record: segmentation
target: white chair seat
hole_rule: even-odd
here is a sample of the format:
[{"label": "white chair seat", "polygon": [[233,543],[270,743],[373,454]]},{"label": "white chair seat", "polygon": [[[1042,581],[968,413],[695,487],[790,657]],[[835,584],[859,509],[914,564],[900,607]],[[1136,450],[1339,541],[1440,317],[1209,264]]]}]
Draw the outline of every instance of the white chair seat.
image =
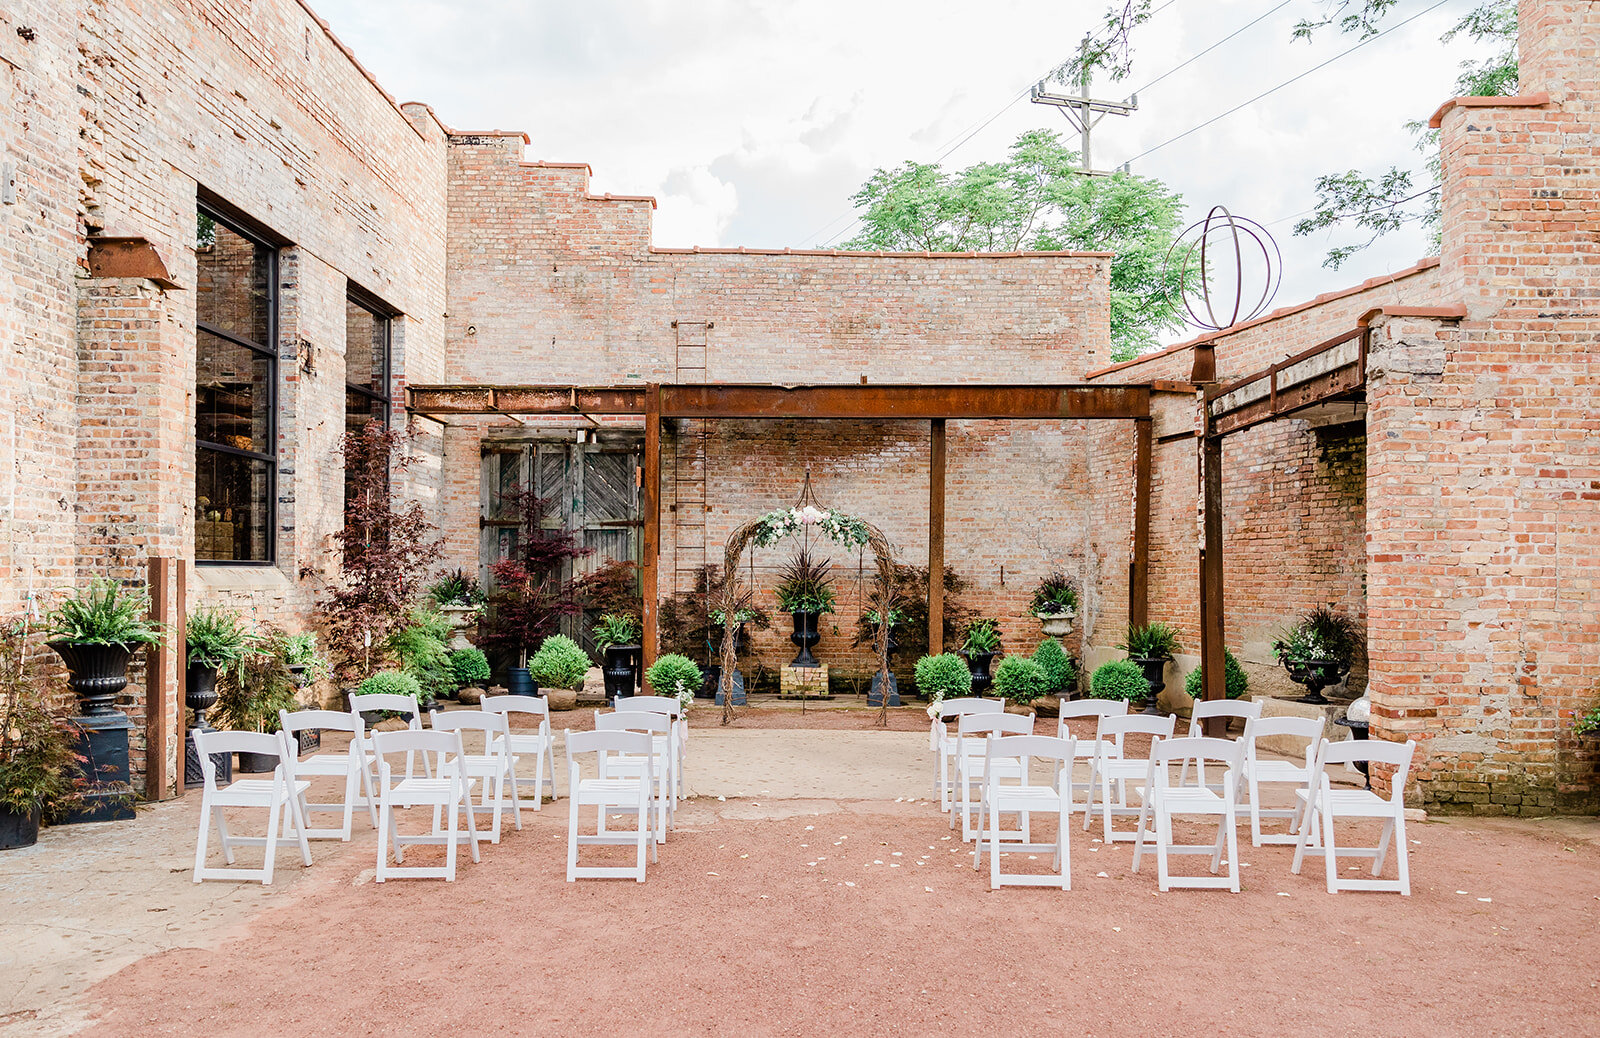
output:
[{"label": "white chair seat", "polygon": [[1310,780],[1310,768],[1287,761],[1271,760],[1255,760],[1253,766],[1258,783],[1293,783],[1304,784]]},{"label": "white chair seat", "polygon": [[[1347,789],[1334,789],[1324,793],[1323,802],[1331,805],[1334,814],[1338,816],[1377,817],[1389,817],[1395,814],[1394,808],[1391,802],[1368,790]],[[1307,799],[1307,790],[1295,790],[1297,799],[1303,802]]]},{"label": "white chair seat", "polygon": [[344,777],[350,769],[350,759],[347,753],[330,754],[316,754],[298,761],[294,767],[297,774],[323,777],[336,776]]},{"label": "white chair seat", "polygon": [[[270,806],[273,800],[274,779],[237,779],[225,787],[220,787],[211,798],[212,804],[218,806],[246,806],[253,807]],[[290,795],[296,797],[303,795],[309,789],[310,783],[302,780],[294,781]]]},{"label": "white chair seat", "polygon": [[[509,738],[510,751],[514,754],[535,754],[543,751],[552,744],[553,739],[541,734],[512,732]],[[496,745],[500,743],[500,738],[496,737]]]},{"label": "white chair seat", "polygon": [[[1173,814],[1220,814],[1225,812],[1227,804],[1224,798],[1208,787],[1174,787],[1168,786],[1163,794]],[[1133,787],[1142,804],[1145,800],[1146,790],[1142,784]]]},{"label": "white chair seat", "polygon": [[[604,796],[624,797],[626,802],[631,803],[639,788],[639,777],[624,778],[584,779],[579,782],[578,793],[584,803],[593,804],[599,801],[590,798]],[[614,757],[610,763],[614,765],[619,762]]]},{"label": "white chair seat", "polygon": [[[451,801],[451,780],[447,778],[436,778],[414,777],[401,780],[392,787],[393,799],[399,803],[427,804],[436,802],[448,805]],[[476,778],[468,778],[465,783],[468,794],[475,788],[477,782]]]}]

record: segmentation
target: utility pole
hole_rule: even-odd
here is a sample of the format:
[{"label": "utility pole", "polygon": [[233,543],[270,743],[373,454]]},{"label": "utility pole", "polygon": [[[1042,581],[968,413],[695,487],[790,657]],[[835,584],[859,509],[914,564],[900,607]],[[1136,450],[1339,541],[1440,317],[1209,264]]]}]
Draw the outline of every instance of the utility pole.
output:
[{"label": "utility pole", "polygon": [[1031,89],[1031,102],[1057,107],[1080,134],[1080,173],[1091,176],[1110,176],[1112,171],[1094,169],[1092,162],[1092,129],[1107,113],[1125,116],[1137,110],[1137,94],[1125,103],[1091,97],[1091,75],[1087,60],[1089,39],[1086,35],[1080,45],[1080,63],[1082,69],[1078,86],[1079,94],[1075,96],[1046,92],[1043,80]]}]

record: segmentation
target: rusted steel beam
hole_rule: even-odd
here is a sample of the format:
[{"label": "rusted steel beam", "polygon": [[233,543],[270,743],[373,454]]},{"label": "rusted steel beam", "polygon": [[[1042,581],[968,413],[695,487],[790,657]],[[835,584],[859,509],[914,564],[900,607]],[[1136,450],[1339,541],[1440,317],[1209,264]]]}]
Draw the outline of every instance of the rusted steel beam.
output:
[{"label": "rusted steel beam", "polygon": [[1152,451],[1153,431],[1151,418],[1136,419],[1136,440],[1134,498],[1134,521],[1132,555],[1130,564],[1129,599],[1129,624],[1144,626],[1148,621],[1149,575],[1150,502],[1152,491]]},{"label": "rusted steel beam", "polygon": [[943,652],[943,607],[945,555],[945,484],[946,462],[946,423],[944,419],[932,419],[931,424],[930,453],[928,560],[929,585],[928,634],[928,655],[937,655]]},{"label": "rusted steel beam", "polygon": [[131,236],[104,236],[89,238],[87,260],[90,276],[100,278],[142,278],[151,280],[164,289],[173,290],[182,288],[172,278],[168,268],[153,244],[144,238]]},{"label": "rusted steel beam", "polygon": [[1364,333],[1360,327],[1336,335],[1306,350],[1278,362],[1271,366],[1223,385],[1216,392],[1216,396],[1224,396],[1242,387],[1267,378],[1286,368],[1304,361],[1359,337]]},{"label": "rusted steel beam", "polygon": [[662,416],[671,418],[960,419],[1124,419],[1149,416],[1150,389],[1147,385],[1101,386],[1055,385],[814,385],[786,387],[768,385],[710,384],[662,386]]},{"label": "rusted steel beam", "polygon": [[[174,797],[181,797],[186,793],[185,772],[187,720],[185,712],[188,670],[186,653],[181,657],[186,665],[175,665],[174,674],[176,725],[176,771],[172,778]],[[172,646],[187,646],[187,562],[178,558],[174,564],[173,624],[169,631]]]},{"label": "rusted steel beam", "polygon": [[644,524],[642,552],[642,611],[643,641],[642,650],[644,665],[648,668],[655,660],[658,647],[657,615],[658,609],[660,526],[661,520],[660,473],[661,395],[659,386],[651,384],[645,390],[645,441],[642,467],[641,506]]},{"label": "rusted steel beam", "polygon": [[644,413],[645,386],[586,387],[574,386],[505,386],[440,384],[410,386],[407,390],[407,407],[411,412],[434,414],[632,415]]},{"label": "rusted steel beam", "polygon": [[1363,388],[1363,379],[1359,364],[1351,364],[1284,389],[1278,389],[1272,396],[1252,402],[1215,418],[1214,427],[1217,435],[1225,435],[1280,418],[1291,417],[1296,412],[1327,401],[1357,396]]},{"label": "rusted steel beam", "polygon": [[[174,674],[173,644],[165,638],[148,649],[145,697],[145,746],[144,799],[153,802],[164,798],[169,779],[167,765],[170,729],[168,714],[170,708],[169,683]],[[147,563],[147,581],[151,602],[151,617],[159,630],[168,626],[175,558],[151,557]]]},{"label": "rusted steel beam", "polygon": [[[1203,696],[1207,700],[1220,700],[1226,697],[1224,650],[1225,626],[1224,600],[1222,485],[1222,461],[1223,443],[1221,435],[1205,435],[1200,453],[1202,490],[1204,543],[1200,558]],[[1206,736],[1225,737],[1225,719],[1215,718],[1206,720]]]}]

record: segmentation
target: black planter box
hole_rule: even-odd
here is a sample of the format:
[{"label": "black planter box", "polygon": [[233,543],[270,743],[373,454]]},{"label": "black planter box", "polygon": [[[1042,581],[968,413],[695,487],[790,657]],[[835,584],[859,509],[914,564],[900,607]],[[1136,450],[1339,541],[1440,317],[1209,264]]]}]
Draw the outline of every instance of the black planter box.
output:
[{"label": "black planter box", "polygon": [[19,814],[7,809],[0,808],[0,851],[31,846],[37,843],[40,827],[40,814],[37,808],[27,815]]}]

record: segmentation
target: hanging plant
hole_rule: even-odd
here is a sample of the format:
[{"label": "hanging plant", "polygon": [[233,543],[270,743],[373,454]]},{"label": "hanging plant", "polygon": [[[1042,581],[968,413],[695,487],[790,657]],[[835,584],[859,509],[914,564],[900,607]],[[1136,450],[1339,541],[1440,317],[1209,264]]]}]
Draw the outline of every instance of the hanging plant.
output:
[{"label": "hanging plant", "polygon": [[771,547],[781,540],[806,528],[814,529],[834,542],[855,547],[867,546],[869,539],[868,527],[864,521],[844,513],[809,504],[767,513],[759,519],[754,535],[755,545],[764,548]]}]

